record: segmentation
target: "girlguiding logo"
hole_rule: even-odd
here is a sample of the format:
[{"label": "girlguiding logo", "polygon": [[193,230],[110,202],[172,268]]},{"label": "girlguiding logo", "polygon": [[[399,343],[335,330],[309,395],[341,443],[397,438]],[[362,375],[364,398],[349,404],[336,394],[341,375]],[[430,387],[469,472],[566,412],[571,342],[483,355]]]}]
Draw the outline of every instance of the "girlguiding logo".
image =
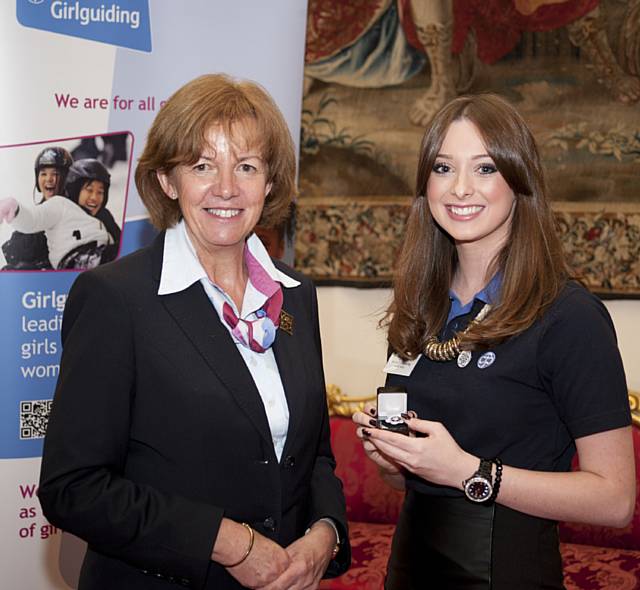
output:
[{"label": "girlguiding logo", "polygon": [[17,20],[23,26],[106,43],[151,52],[151,43],[148,0],[122,0],[109,2],[104,0],[17,0]]}]

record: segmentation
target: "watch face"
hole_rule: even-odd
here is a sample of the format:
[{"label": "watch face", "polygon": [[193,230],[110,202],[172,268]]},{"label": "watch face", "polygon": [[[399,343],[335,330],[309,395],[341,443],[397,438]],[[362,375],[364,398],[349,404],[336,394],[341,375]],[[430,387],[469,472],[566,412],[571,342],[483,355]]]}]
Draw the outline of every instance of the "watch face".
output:
[{"label": "watch face", "polygon": [[476,502],[481,502],[487,500],[491,495],[493,490],[490,482],[484,478],[479,476],[475,476],[466,481],[464,490],[467,497],[469,499]]}]

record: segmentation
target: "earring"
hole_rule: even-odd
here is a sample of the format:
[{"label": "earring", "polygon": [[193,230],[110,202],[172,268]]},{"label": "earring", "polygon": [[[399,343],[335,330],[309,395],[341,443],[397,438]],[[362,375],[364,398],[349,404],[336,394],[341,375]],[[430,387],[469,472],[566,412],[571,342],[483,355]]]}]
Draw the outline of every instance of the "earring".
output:
[{"label": "earring", "polygon": [[175,191],[172,191],[171,195],[170,196],[171,199],[176,200],[178,197]]}]

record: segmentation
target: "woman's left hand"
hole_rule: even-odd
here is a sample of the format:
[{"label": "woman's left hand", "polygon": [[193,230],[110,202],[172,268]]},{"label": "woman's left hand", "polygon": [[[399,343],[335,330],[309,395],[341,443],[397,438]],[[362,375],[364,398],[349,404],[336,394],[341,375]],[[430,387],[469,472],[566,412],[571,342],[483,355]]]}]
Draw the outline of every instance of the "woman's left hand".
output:
[{"label": "woman's left hand", "polygon": [[315,590],[327,568],[331,559],[331,555],[336,542],[335,534],[331,526],[325,523],[319,522],[312,527],[309,533],[298,539],[286,548],[291,560],[289,567],[273,582],[259,590]]},{"label": "woman's left hand", "polygon": [[442,423],[414,418],[405,421],[411,430],[425,436],[408,436],[374,428],[367,428],[368,438],[381,452],[409,471],[430,482],[457,488],[461,488],[462,481],[467,478],[477,469],[478,459],[461,449]]}]

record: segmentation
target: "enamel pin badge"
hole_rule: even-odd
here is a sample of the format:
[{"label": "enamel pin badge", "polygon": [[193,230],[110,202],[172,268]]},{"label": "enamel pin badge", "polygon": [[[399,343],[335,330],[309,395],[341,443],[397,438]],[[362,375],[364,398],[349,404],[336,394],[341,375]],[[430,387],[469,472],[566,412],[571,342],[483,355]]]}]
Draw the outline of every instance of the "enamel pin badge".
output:
[{"label": "enamel pin badge", "polygon": [[472,353],[467,350],[465,350],[460,352],[457,358],[457,364],[459,368],[463,368],[467,366],[470,362],[472,357]]},{"label": "enamel pin badge", "polygon": [[484,369],[492,365],[496,358],[495,353],[491,352],[485,352],[478,360],[477,365],[479,369]]},{"label": "enamel pin badge", "polygon": [[290,335],[293,335],[294,317],[285,311],[281,309],[279,319],[279,328]]}]

